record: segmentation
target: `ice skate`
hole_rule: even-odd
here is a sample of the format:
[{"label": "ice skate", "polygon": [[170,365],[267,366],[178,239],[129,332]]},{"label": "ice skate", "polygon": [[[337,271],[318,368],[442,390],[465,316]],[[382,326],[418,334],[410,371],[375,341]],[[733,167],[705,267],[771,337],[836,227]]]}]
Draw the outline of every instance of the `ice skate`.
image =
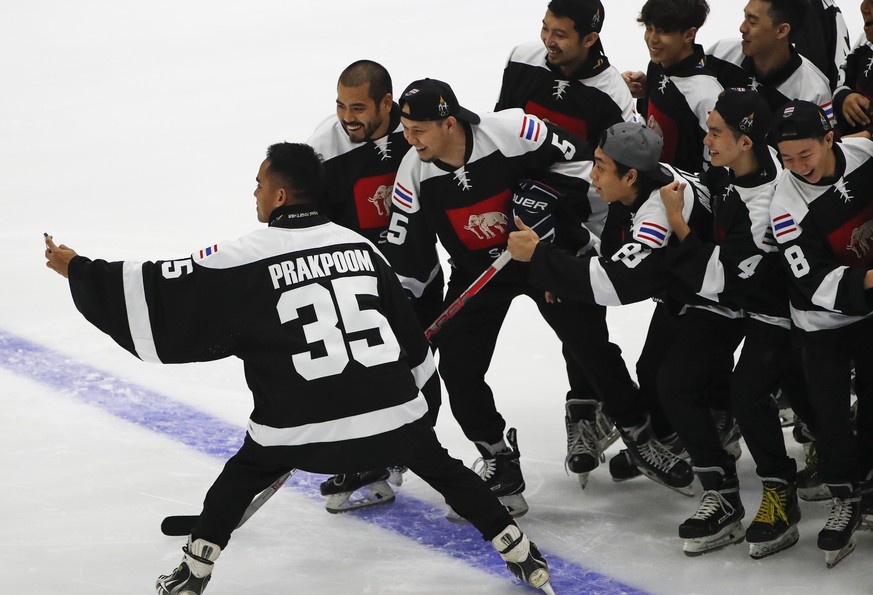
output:
[{"label": "ice skate", "polygon": [[805,501],[825,501],[831,499],[831,494],[826,485],[821,482],[818,475],[818,457],[814,440],[803,444],[805,455],[805,468],[797,472],[796,480],[797,490],[799,498]]},{"label": "ice skate", "polygon": [[683,551],[688,556],[695,556],[721,549],[733,543],[739,543],[744,539],[745,533],[741,520],[744,515],[744,510],[740,499],[738,481],[734,467],[724,467],[694,468],[704,488],[700,504],[696,512],[679,526],[679,536],[684,540]]},{"label": "ice skate", "polygon": [[577,474],[580,485],[584,490],[587,484],[589,473],[605,460],[604,452],[618,437],[618,431],[610,419],[603,413],[601,404],[595,400],[569,399],[566,403],[565,423],[567,432],[567,454],[565,460],[565,470]]},{"label": "ice skate", "polygon": [[722,448],[737,460],[742,456],[742,448],[740,442],[741,435],[740,430],[733,416],[727,411],[712,409],[711,411],[717,428]]},{"label": "ice skate", "polygon": [[650,420],[646,418],[645,422],[637,426],[621,429],[622,438],[627,447],[628,455],[641,473],[653,480],[679,492],[692,497],[694,493],[692,486],[694,475],[689,464],[679,457],[653,437]]},{"label": "ice skate", "polygon": [[[642,476],[642,474],[631,458],[627,449],[621,449],[618,454],[614,455],[609,462],[609,471],[613,481],[620,482]],[[658,439],[660,443],[674,454],[683,460],[690,463],[690,458],[681,441],[674,432],[669,437],[662,439]]]},{"label": "ice skate", "polygon": [[160,595],[199,595],[203,593],[210,579],[214,564],[221,552],[221,547],[202,539],[197,539],[192,543],[189,536],[188,544],[182,548],[184,553],[182,562],[171,574],[160,576],[156,583],[156,592]]},{"label": "ice skate", "polygon": [[782,389],[779,389],[770,395],[772,397],[778,409],[781,427],[789,427],[794,426],[797,420],[796,414],[794,412],[783,392]]},{"label": "ice skate", "polygon": [[855,532],[859,527],[861,519],[861,497],[851,484],[829,484],[829,488],[833,497],[828,518],[824,528],[818,533],[818,547],[825,552],[825,560],[827,568],[832,568],[855,549],[856,541]]},{"label": "ice skate", "polygon": [[483,479],[494,494],[507,509],[511,517],[521,517],[528,511],[528,505],[522,494],[525,488],[525,484],[520,465],[520,452],[517,445],[517,432],[515,428],[510,428],[506,435],[506,441],[508,445],[505,449],[492,454],[487,447],[477,443],[476,445],[482,456],[474,462],[472,469]]},{"label": "ice skate", "polygon": [[390,475],[389,469],[382,469],[358,473],[336,475],[323,482],[320,487],[321,494],[326,496],[325,508],[328,512],[335,514],[392,502],[395,498],[394,492],[388,482]]},{"label": "ice skate", "polygon": [[797,500],[796,487],[788,481],[777,478],[764,478],[762,499],[758,512],[746,532],[746,541],[750,544],[749,553],[753,559],[763,558],[789,548],[796,544],[799,538],[797,524],[800,520],[801,515]]},{"label": "ice skate", "polygon": [[524,582],[547,593],[555,594],[549,583],[550,577],[548,563],[538,550],[535,544],[528,539],[516,525],[509,525],[491,541],[506,563],[508,569],[517,577]]}]

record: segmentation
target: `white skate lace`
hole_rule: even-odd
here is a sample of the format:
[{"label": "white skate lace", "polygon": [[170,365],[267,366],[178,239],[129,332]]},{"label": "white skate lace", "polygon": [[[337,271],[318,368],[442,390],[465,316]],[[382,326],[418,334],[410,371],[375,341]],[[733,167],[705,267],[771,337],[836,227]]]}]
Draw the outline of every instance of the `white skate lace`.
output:
[{"label": "white skate lace", "polygon": [[857,503],[858,499],[843,500],[835,497],[830,503],[830,512],[824,528],[826,530],[841,532],[844,531],[851,521],[853,514],[853,509],[852,504]]},{"label": "white skate lace", "polygon": [[567,455],[565,458],[565,470],[572,456],[583,454],[590,454],[604,462],[606,457],[599,448],[600,439],[598,435],[593,421],[585,420],[581,420],[577,422],[573,422],[568,419],[566,420],[567,430]]},{"label": "white skate lace", "polygon": [[703,492],[700,505],[697,510],[691,518],[701,520],[706,520],[722,510],[731,511],[734,509],[719,492],[710,490]]},{"label": "white skate lace", "polygon": [[487,481],[489,479],[495,474],[497,465],[496,458],[490,458],[480,457],[473,462],[472,470],[479,475],[482,479]]},{"label": "white skate lace", "polygon": [[642,445],[638,446],[640,456],[653,467],[662,471],[669,471],[680,459],[667,448],[662,445],[653,439]]}]

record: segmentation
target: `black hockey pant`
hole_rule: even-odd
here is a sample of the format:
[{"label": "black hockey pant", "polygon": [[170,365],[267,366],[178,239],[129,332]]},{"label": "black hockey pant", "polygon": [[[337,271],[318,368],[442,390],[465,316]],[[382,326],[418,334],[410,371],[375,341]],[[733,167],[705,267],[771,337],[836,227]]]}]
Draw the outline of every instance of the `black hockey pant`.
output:
[{"label": "black hockey pant", "polygon": [[[641,398],[651,419],[653,432],[657,438],[667,438],[675,432],[662,404],[662,398],[658,391],[658,374],[673,345],[677,338],[680,316],[671,312],[670,307],[663,302],[658,301],[653,312],[648,329],[645,342],[636,365],[636,370]],[[707,390],[706,399],[711,408],[725,411],[729,409],[729,387],[730,377],[733,366],[733,359],[731,355],[722,359],[716,369],[711,370],[715,377]]]},{"label": "black hockey pant", "polygon": [[[593,395],[603,402],[607,411],[618,424],[641,417],[639,398],[617,345],[610,343],[604,307],[568,301],[552,304],[546,303],[543,292],[526,285],[491,282],[435,336],[435,343],[439,350],[439,371],[446,387],[452,412],[466,436],[470,441],[494,444],[501,441],[506,424],[496,407],[493,392],[484,379],[495,349],[499,332],[513,298],[523,294],[534,300],[542,316],[563,343],[571,383],[569,396],[578,397]],[[467,288],[472,279],[452,275],[445,302],[450,303]],[[536,366],[532,364],[529,368],[518,370],[518,374],[537,374]],[[516,348],[524,351],[524,344]]]},{"label": "black hockey pant", "polygon": [[247,507],[254,497],[273,483],[281,475],[293,468],[322,473],[345,473],[368,469],[384,468],[390,465],[404,465],[439,492],[452,509],[476,527],[486,540],[491,540],[513,522],[507,511],[477,474],[449,455],[439,442],[430,424],[423,419],[387,433],[368,438],[296,447],[264,447],[257,444],[247,435],[241,449],[230,459],[206,495],[202,511],[192,533],[192,539],[203,538],[224,548]]},{"label": "black hockey pant", "polygon": [[[873,466],[873,378],[873,319],[868,319],[841,328],[801,333],[803,364],[809,391],[809,397],[815,411],[816,423],[815,427],[816,445],[819,461],[819,478],[826,483],[841,483],[861,480]],[[858,401],[857,437],[853,434],[850,418],[850,375],[853,362],[855,370],[855,389]]]},{"label": "black hockey pant", "polygon": [[[679,319],[676,338],[658,374],[658,390],[671,421],[696,467],[724,467],[729,456],[724,450],[710,410],[711,405],[707,393],[725,360],[732,357],[744,335],[748,332],[742,355],[730,379],[731,407],[761,476],[793,479],[794,461],[787,456],[778,411],[770,395],[782,375],[789,350],[790,334],[789,330],[742,318],[728,318],[700,308],[690,308]],[[770,344],[774,339],[782,342],[782,349]]]}]

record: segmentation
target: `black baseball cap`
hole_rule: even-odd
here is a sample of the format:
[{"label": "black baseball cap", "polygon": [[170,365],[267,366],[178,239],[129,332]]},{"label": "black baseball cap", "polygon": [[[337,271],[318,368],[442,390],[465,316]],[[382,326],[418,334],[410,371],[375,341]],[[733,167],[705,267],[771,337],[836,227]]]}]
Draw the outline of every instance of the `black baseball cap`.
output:
[{"label": "black baseball cap", "polygon": [[[441,120],[451,116],[472,124],[480,124],[480,116],[460,106],[452,89],[447,83],[434,79],[426,78],[412,83],[405,89],[398,102],[401,109],[401,117],[416,121],[432,121]],[[408,110],[404,110],[404,106],[408,106]]]},{"label": "black baseball cap", "polygon": [[729,88],[721,93],[713,109],[721,116],[725,123],[736,131],[749,137],[753,143],[752,149],[758,160],[760,167],[769,169],[769,165],[772,161],[767,142],[767,136],[770,130],[773,118],[772,113],[765,99],[757,91],[746,88]]},{"label": "black baseball cap", "polygon": [[644,125],[632,122],[622,122],[612,126],[605,131],[599,144],[599,148],[613,160],[625,166],[636,169],[640,174],[663,186],[672,182],[674,178],[671,172],[659,162],[663,147],[663,141],[658,134]]},{"label": "black baseball cap", "polygon": [[775,142],[816,138],[823,138],[832,128],[829,119],[821,107],[812,102],[800,100],[793,100],[784,105],[777,114],[772,126],[772,134]]},{"label": "black baseball cap", "polygon": [[547,8],[557,16],[570,18],[575,24],[575,28],[579,33],[581,37],[592,32],[601,33],[605,15],[604,7],[600,0],[553,0]]}]

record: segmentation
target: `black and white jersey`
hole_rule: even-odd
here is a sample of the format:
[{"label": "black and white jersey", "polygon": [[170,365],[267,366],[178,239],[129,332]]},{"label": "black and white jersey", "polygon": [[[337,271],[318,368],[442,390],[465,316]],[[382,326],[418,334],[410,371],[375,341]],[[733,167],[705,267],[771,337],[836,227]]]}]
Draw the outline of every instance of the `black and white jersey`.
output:
[{"label": "black and white jersey", "polygon": [[179,260],[148,262],[109,262],[77,257],[70,263],[69,278],[73,301],[85,317],[124,348],[144,361],[173,363],[215,360],[233,355],[242,359],[254,402],[247,433],[262,446],[294,446],[341,441],[377,435],[408,424],[428,414],[428,401],[422,391],[440,391],[430,350],[407,297],[380,253],[362,236],[328,221],[325,217],[290,206],[275,210],[271,225],[234,241],[217,244]]},{"label": "black and white jersey", "polygon": [[843,79],[841,85],[836,91],[834,97],[834,108],[836,117],[842,133],[849,134],[863,130],[863,126],[857,128],[850,126],[843,116],[843,105],[847,96],[851,93],[859,93],[869,99],[873,99],[873,43],[868,42],[865,37],[865,42],[854,49],[847,58],[843,66]]},{"label": "black and white jersey", "polygon": [[395,103],[390,114],[389,134],[378,139],[356,143],[352,143],[335,115],[321,122],[307,141],[324,159],[326,195],[321,207],[321,212],[336,223],[360,233],[374,243],[383,245],[388,224],[391,196],[396,172],[403,157],[410,148],[403,135],[398,107]]},{"label": "black and white jersey", "polygon": [[[705,304],[704,300],[694,297],[692,293],[677,286],[667,263],[665,247],[677,241],[668,220],[658,187],[641,196],[630,208],[616,201],[610,204],[607,220],[601,236],[600,256],[578,258],[557,246],[540,242],[537,246],[531,262],[531,283],[538,288],[553,292],[559,297],[607,306],[629,304],[653,297],[666,297],[667,290],[671,290],[671,300],[686,304]],[[685,183],[683,216],[692,228],[707,240],[711,238],[712,222],[709,190],[696,176],[666,165],[676,179]]]},{"label": "black and white jersey", "polygon": [[792,41],[799,53],[809,59],[827,78],[833,91],[840,83],[840,70],[850,50],[850,42],[847,27],[841,11],[832,0],[811,0],[810,11],[800,29],[792,32]]},{"label": "black and white jersey", "polygon": [[693,230],[683,241],[674,243],[667,251],[670,268],[677,277],[697,295],[735,310],[743,310],[746,314],[768,323],[789,327],[788,281],[785,277],[770,221],[770,205],[782,170],[776,152],[770,148],[770,161],[755,173],[745,176],[728,178],[726,186],[712,193],[713,227],[713,242],[706,242]]},{"label": "black and white jersey", "polygon": [[766,76],[760,76],[756,71],[753,58],[744,56],[740,39],[725,39],[717,42],[707,53],[741,67],[746,74],[745,86],[758,91],[767,102],[774,114],[787,102],[798,99],[813,102],[820,106],[833,125],[834,121],[831,89],[827,77],[806,58],[800,54],[792,47],[790,60],[782,67]]},{"label": "black and white jersey", "polygon": [[511,53],[503,74],[502,86],[495,111],[518,107],[528,113],[558,125],[596,146],[603,132],[612,125],[624,121],[634,121],[636,116],[633,99],[618,70],[610,64],[599,42],[591,48],[588,59],[569,77],[547,62],[547,49],[538,41],[517,46]]},{"label": "black and white jersey", "polygon": [[833,145],[837,160],[836,181],[820,184],[811,184],[787,170],[781,176],[771,207],[772,226],[783,260],[789,271],[792,320],[797,327],[808,332],[842,327],[871,316],[871,308],[863,284],[866,273],[873,263],[873,195],[870,191],[873,180],[873,141],[857,138],[847,138]]},{"label": "black and white jersey", "polygon": [[707,132],[706,121],[723,88],[741,86],[744,81],[743,72],[736,66],[704,54],[702,46],[695,44],[693,54],[667,69],[651,61],[647,68],[646,79],[647,91],[645,112],[647,125],[659,133],[664,143],[660,160],[686,171],[702,171],[708,167],[709,159],[708,149],[703,145],[703,139]]},{"label": "black and white jersey", "polygon": [[[582,229],[579,222],[584,222],[597,234],[605,218],[606,206],[589,186],[593,155],[591,149],[584,140],[519,109],[511,109],[482,115],[479,125],[465,124],[467,140],[465,164],[455,169],[439,161],[424,163],[413,149],[405,156],[398,172],[393,194],[388,242],[383,249],[406,289],[418,298],[431,280],[438,261],[435,245],[437,238],[448,253],[453,269],[475,278],[489,266],[505,249],[508,236],[513,192],[518,182],[527,178],[543,181],[563,194],[556,215],[556,242],[580,250],[590,238],[581,239],[572,234]],[[522,268],[513,266],[501,274],[501,281],[513,279],[513,270],[519,272],[515,281],[524,281]]]}]

